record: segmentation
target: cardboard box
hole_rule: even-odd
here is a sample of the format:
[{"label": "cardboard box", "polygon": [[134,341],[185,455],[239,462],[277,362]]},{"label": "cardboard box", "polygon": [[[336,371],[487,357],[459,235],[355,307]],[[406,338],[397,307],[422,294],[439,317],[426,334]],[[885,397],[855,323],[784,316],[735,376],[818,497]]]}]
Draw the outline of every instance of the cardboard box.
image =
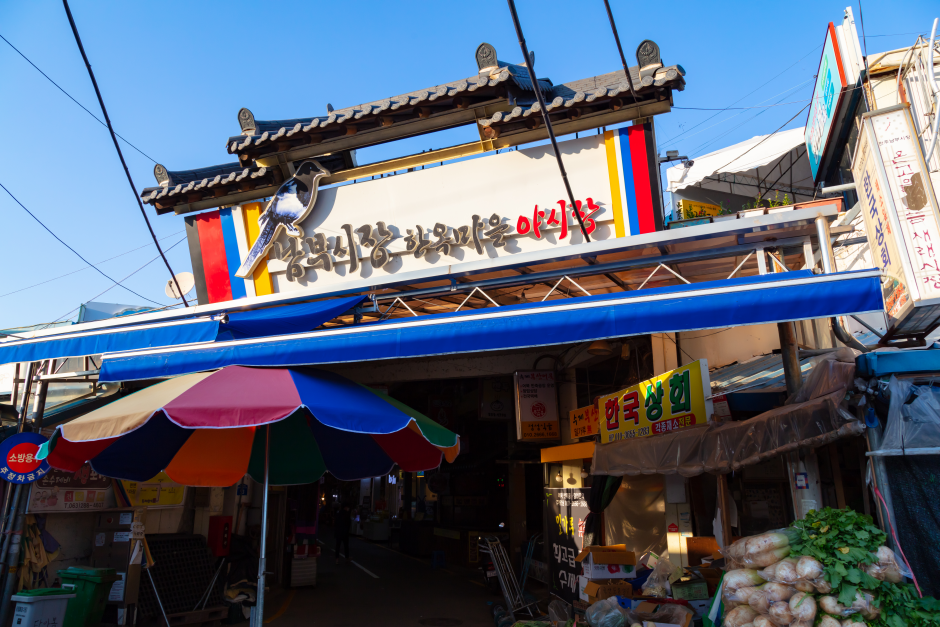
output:
[{"label": "cardboard box", "polygon": [[625,550],[625,545],[615,545],[611,546],[589,546],[584,548],[574,560],[582,563],[583,574],[588,580],[611,579],[631,579],[636,577],[636,558],[634,552]]},{"label": "cardboard box", "polygon": [[632,585],[627,582],[617,579],[606,581],[587,581],[584,590],[584,594],[590,604],[615,596],[628,598],[632,598]]},{"label": "cardboard box", "polygon": [[[687,607],[681,624],[669,623],[662,623],[650,621],[643,622],[644,627],[689,627],[695,613]],[[648,613],[654,613],[658,611],[663,604],[655,603],[648,601],[643,601],[634,608],[637,612]]]}]

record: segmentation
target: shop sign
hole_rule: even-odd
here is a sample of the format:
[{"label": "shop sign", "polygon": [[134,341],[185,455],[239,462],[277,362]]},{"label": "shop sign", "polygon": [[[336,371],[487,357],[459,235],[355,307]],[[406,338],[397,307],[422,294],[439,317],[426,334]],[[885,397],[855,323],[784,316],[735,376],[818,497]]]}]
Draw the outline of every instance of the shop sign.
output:
[{"label": "shop sign", "polygon": [[576,559],[583,548],[584,522],[589,512],[587,503],[588,489],[578,489],[564,488],[560,489],[546,488],[543,527],[545,534],[545,549],[549,563],[550,592],[569,603],[579,601],[578,578],[581,573],[581,565]]},{"label": "shop sign", "polygon": [[433,396],[429,398],[429,417],[442,426],[452,431],[457,431],[456,426],[456,415],[453,396]]},{"label": "shop sign", "polygon": [[598,418],[598,409],[595,404],[569,411],[569,424],[570,434],[573,439],[584,437],[594,436],[599,433]]},{"label": "shop sign", "polygon": [[510,420],[513,416],[513,381],[508,377],[490,377],[481,379],[479,420]]},{"label": "shop sign", "polygon": [[121,481],[122,486],[132,507],[146,506],[151,507],[173,507],[182,506],[185,498],[185,487],[175,482],[164,472],[160,472],[157,476],[145,482]]},{"label": "shop sign", "polygon": [[2,463],[0,467],[0,478],[15,484],[26,484],[31,483],[44,476],[51,470],[47,461],[35,458],[39,447],[48,440],[42,435],[30,432],[25,432],[12,435],[0,444],[0,459]]},{"label": "shop sign", "polygon": [[609,443],[617,440],[665,434],[679,429],[706,424],[713,412],[712,401],[706,398],[706,393],[710,393],[707,360],[701,359],[610,395],[602,397],[598,400],[601,443]]},{"label": "shop sign", "polygon": [[841,99],[842,90],[846,85],[846,80],[834,24],[829,22],[816,82],[811,101],[805,132],[805,140],[809,160],[814,179],[818,178],[819,168],[830,133],[837,107]]},{"label": "shop sign", "polygon": [[555,379],[553,370],[541,370],[539,371],[517,371],[514,376],[515,387],[517,439],[521,441],[530,440],[556,440],[560,438]]},{"label": "shop sign", "polygon": [[89,511],[116,508],[112,479],[100,475],[91,469],[90,464],[86,463],[77,472],[69,472],[56,469],[52,469],[44,476],[35,482],[31,487],[28,513]]},{"label": "shop sign", "polygon": [[865,218],[868,240],[874,258],[883,272],[882,284],[886,311],[892,326],[906,318],[916,305],[940,303],[940,216],[931,180],[925,166],[908,105],[899,105],[863,116],[863,127],[853,164],[853,175],[856,180]]},{"label": "shop sign", "polygon": [[680,211],[680,219],[688,219],[700,217],[713,217],[721,214],[722,207],[718,205],[698,202],[683,199],[678,202],[678,206]]}]

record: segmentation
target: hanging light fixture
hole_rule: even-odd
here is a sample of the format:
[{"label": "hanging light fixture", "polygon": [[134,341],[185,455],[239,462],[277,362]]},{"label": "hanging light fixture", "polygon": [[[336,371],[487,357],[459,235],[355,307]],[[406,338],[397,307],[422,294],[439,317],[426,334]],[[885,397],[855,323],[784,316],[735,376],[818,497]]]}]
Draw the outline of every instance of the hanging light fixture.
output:
[{"label": "hanging light fixture", "polygon": [[613,352],[613,348],[607,340],[598,340],[591,343],[587,350],[590,354],[600,356],[610,356]]}]

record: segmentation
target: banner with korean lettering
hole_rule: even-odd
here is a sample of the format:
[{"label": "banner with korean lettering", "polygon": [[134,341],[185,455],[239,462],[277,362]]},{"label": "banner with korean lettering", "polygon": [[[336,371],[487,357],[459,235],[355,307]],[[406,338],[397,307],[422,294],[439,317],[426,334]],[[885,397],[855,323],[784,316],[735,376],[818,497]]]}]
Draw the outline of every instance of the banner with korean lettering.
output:
[{"label": "banner with korean lettering", "polygon": [[599,433],[598,418],[598,408],[594,404],[569,411],[569,426],[571,438],[576,439],[586,437],[594,436]]},{"label": "banner with korean lettering", "polygon": [[857,183],[857,191],[864,219],[872,260],[882,271],[882,289],[886,313],[892,326],[907,317],[908,313],[913,307],[912,298],[898,246],[897,229],[891,217],[886,200],[882,180],[879,175],[877,161],[868,132],[864,130],[859,135],[852,171],[854,179]]},{"label": "banner with korean lettering", "polygon": [[27,513],[74,512],[109,509],[116,507],[116,503],[112,480],[93,471],[87,462],[76,472],[70,472],[54,469],[31,485]]},{"label": "banner with korean lettering", "polygon": [[554,372],[549,370],[519,371],[514,373],[517,435],[517,440],[556,440],[560,438],[559,422]]},{"label": "banner with korean lettering", "polygon": [[707,424],[713,412],[710,389],[707,360],[701,359],[599,399],[599,424],[602,443],[609,443],[617,440],[658,435],[684,428]]},{"label": "banner with korean lettering", "polygon": [[584,521],[589,512],[587,502],[588,488],[582,489],[563,488],[559,489],[545,488],[543,531],[545,535],[545,551],[549,565],[551,593],[570,603],[579,604],[578,577],[581,573],[581,564],[575,561],[583,546]]}]

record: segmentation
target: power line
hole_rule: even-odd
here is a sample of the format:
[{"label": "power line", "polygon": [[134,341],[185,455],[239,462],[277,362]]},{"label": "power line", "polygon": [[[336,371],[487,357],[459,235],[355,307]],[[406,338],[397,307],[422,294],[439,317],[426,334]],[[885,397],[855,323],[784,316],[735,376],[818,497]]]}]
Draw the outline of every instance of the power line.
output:
[{"label": "power line", "polygon": [[68,0],[63,0],[64,7],[77,45],[84,61],[113,142],[135,199],[153,240],[182,299],[184,306],[188,307],[188,303],[179,285],[177,278],[160,246],[138,193],[118,142],[93,71],[83,46],[74,20],[68,4]]},{"label": "power line", "polygon": [[[107,128],[106,124],[92,112],[83,105],[66,91],[37,66],[7,39],[0,34],[0,38],[6,43],[35,69],[64,94],[101,124]],[[156,164],[158,162],[145,153],[133,144],[115,132],[119,138],[146,158]]]},{"label": "power line", "polygon": [[772,137],[793,120],[810,106],[806,105],[791,118],[772,133],[740,155],[736,157],[722,167],[716,169],[716,172],[720,172],[726,167],[735,161],[739,159]]},{"label": "power line", "polygon": [[[772,82],[777,78],[794,67],[817,50],[823,46],[821,44],[810,51],[805,55],[773,77],[744,96],[729,105],[729,107],[734,105],[740,102],[749,96]],[[721,114],[718,112],[687,130],[680,133],[666,140],[659,144],[658,148],[661,148],[674,141],[679,137],[685,134],[717,116]]]},{"label": "power line", "polygon": [[807,102],[811,99],[804,99],[806,100],[791,101],[791,102],[769,105],[746,107],[736,107],[714,108],[684,107],[672,107],[672,109],[694,110],[711,111],[745,110],[754,109],[763,109]]},{"label": "power line", "polygon": [[[88,269],[87,266],[59,276],[48,279],[44,281],[9,292],[4,294],[0,294],[1,298],[34,288]],[[128,251],[119,254],[96,263],[101,264],[153,245],[149,243]],[[161,238],[163,240],[177,235],[184,231],[180,231]]]},{"label": "power line", "polygon": [[65,242],[48,227],[34,214],[24,205],[0,182],[0,187],[25,211],[51,235],[89,266],[93,268],[100,274],[117,285],[119,285],[128,291],[143,299],[155,304],[160,305],[159,303],[141,295],[116,281],[106,274],[96,266],[87,260],[79,253]]},{"label": "power line", "polygon": [[[160,254],[138,268],[122,279],[122,281],[126,280],[160,258]],[[81,305],[69,311],[52,322],[45,326],[49,326],[58,322],[80,309]],[[104,294],[111,290],[114,286],[112,285],[100,293],[85,301],[86,302],[92,302]],[[167,252],[171,250],[187,238],[185,236],[167,249]],[[160,309],[166,309],[166,306],[161,305]]]}]

